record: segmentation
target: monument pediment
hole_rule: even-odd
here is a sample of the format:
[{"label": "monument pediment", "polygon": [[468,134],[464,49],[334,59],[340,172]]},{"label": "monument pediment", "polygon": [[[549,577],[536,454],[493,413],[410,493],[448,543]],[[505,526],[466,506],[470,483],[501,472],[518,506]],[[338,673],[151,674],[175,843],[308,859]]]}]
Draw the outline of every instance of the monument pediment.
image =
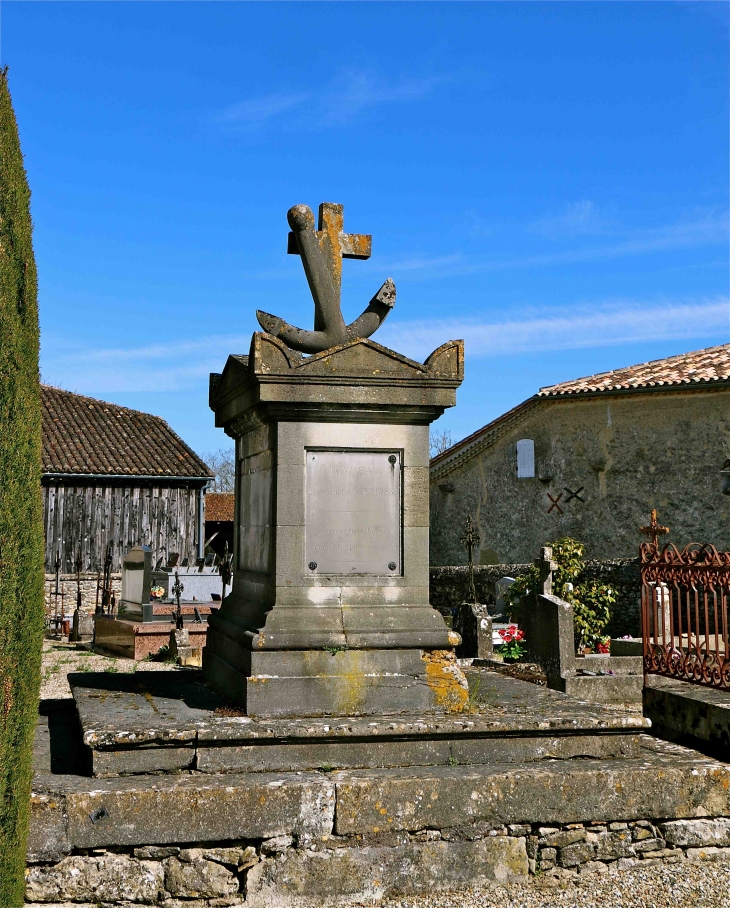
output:
[{"label": "monument pediment", "polygon": [[253,336],[249,356],[230,355],[222,374],[212,374],[210,386],[211,403],[222,400],[233,390],[249,383],[326,381],[330,384],[340,381],[349,384],[355,380],[359,385],[379,384],[384,380],[411,381],[428,384],[459,383],[463,380],[464,340],[450,341],[438,348],[422,364],[371,340],[357,338],[311,356],[305,356],[293,350],[277,337],[258,331]]},{"label": "monument pediment", "polygon": [[292,350],[278,338],[264,333],[258,333],[253,336],[251,351],[248,361],[249,368],[257,375],[298,373],[303,376],[334,376],[338,374],[362,377],[376,377],[384,373],[406,378],[410,377],[418,379],[433,376],[450,377],[456,379],[463,377],[463,341],[457,340],[444,345],[432,354],[425,363],[418,362],[368,339],[357,338],[310,356],[303,356]]}]

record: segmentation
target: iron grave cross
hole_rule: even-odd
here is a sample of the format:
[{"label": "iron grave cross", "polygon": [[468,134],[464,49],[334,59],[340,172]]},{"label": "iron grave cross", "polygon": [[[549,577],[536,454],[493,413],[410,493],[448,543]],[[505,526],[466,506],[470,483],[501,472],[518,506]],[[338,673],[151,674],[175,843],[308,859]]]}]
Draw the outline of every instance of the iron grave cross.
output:
[{"label": "iron grave cross", "polygon": [[669,527],[659,525],[657,519],[657,513],[656,509],[651,509],[651,517],[649,525],[640,527],[639,529],[642,534],[649,536],[654,547],[658,547],[658,542],[659,536],[671,532]]},{"label": "iron grave cross", "polygon": [[319,352],[357,338],[368,338],[377,329],[395,304],[396,289],[392,279],[387,279],[360,317],[346,326],[341,311],[342,258],[368,259],[371,253],[371,235],[345,234],[343,205],[333,203],[322,203],[319,208],[318,230],[314,229],[314,216],[310,208],[304,205],[293,206],[286,215],[292,230],[288,238],[288,253],[300,255],[315,306],[314,331],[308,331],[291,326],[278,317],[259,310],[256,314],[260,325],[265,331],[278,337],[293,349],[306,353]]}]

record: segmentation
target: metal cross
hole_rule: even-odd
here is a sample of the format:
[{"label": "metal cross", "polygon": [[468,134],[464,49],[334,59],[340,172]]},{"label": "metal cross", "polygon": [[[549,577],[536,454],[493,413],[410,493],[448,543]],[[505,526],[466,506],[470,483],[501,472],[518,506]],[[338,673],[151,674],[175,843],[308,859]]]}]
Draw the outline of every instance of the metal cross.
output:
[{"label": "metal cross", "polygon": [[179,579],[178,571],[176,569],[175,574],[175,581],[172,588],[172,593],[176,600],[176,608],[173,613],[176,629],[179,630],[183,629],[184,625],[180,601],[181,594],[184,590],[184,586]]},{"label": "metal cross", "polygon": [[80,612],[82,604],[82,600],[80,580],[80,574],[82,566],[82,558],[81,545],[79,547],[75,563],[77,586],[77,608]]},{"label": "metal cross", "polygon": [[539,559],[535,560],[534,565],[538,567],[540,576],[539,583],[540,591],[546,595],[551,595],[552,591],[552,577],[553,571],[557,570],[558,566],[557,562],[553,561],[553,551],[551,547],[542,547]]},{"label": "metal cross", "polygon": [[549,508],[547,513],[549,514],[554,510],[552,509],[557,509],[559,514],[563,514],[563,511],[559,504],[563,494],[561,491],[555,498],[549,493],[546,494],[552,503]]},{"label": "metal cross", "polygon": [[478,529],[473,523],[471,513],[467,517],[466,526],[460,537],[460,541],[463,546],[467,548],[468,556],[469,578],[469,584],[468,595],[472,602],[476,603],[477,599],[474,581],[473,560],[473,551],[474,547],[478,546],[481,540],[480,534]]},{"label": "metal cross", "polygon": [[223,556],[218,568],[222,581],[222,587],[221,600],[225,599],[226,592],[226,588],[229,584],[232,576],[231,557],[233,557],[229,554],[228,543],[226,540]]},{"label": "metal cross", "polygon": [[659,525],[657,519],[657,513],[656,509],[651,509],[651,517],[649,525],[645,526],[639,528],[641,533],[651,537],[652,544],[657,547],[659,535],[667,534],[671,531],[669,527]]},{"label": "metal cross", "polygon": [[59,594],[59,585],[61,562],[60,553],[57,553],[54,566],[55,568],[55,593],[57,597]]},{"label": "metal cross", "polygon": [[260,325],[265,331],[278,337],[293,349],[306,353],[320,352],[354,339],[370,337],[395,305],[396,290],[392,279],[387,279],[358,319],[349,325],[345,324],[341,309],[342,258],[368,259],[371,254],[372,236],[344,233],[343,205],[323,202],[319,207],[318,230],[314,229],[314,215],[308,206],[298,205],[291,208],[286,215],[292,230],[288,237],[288,254],[300,254],[315,307],[314,331],[307,331],[291,326],[278,317],[259,310],[256,314]]},{"label": "metal cross", "polygon": [[578,491],[573,491],[567,487],[565,487],[565,491],[568,493],[568,497],[566,497],[564,504],[568,503],[574,498],[581,502],[585,503],[585,499],[579,494],[584,490],[584,487],[579,487]]}]

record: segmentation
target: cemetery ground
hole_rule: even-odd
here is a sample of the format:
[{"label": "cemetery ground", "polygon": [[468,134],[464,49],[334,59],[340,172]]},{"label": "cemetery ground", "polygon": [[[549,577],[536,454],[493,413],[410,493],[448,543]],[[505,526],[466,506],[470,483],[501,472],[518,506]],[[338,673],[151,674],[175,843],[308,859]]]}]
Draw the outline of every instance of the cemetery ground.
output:
[{"label": "cemetery ground", "polygon": [[147,660],[141,662],[130,659],[96,653],[79,644],[62,640],[44,639],[43,647],[40,701],[71,698],[72,694],[68,682],[68,674],[77,672],[133,673],[141,669],[148,671],[161,671],[180,670],[169,662],[159,662]]}]

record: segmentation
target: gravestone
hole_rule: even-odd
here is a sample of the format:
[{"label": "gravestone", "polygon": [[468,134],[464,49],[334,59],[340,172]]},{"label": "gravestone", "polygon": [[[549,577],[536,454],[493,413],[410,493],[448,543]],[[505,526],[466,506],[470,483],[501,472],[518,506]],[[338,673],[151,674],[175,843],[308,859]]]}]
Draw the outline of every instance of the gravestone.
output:
[{"label": "gravestone", "polygon": [[[223,586],[221,576],[217,567],[200,565],[200,568],[188,569],[182,569],[178,571],[179,577],[184,586],[183,602],[209,602],[221,596]],[[162,600],[168,600],[172,598],[172,585],[174,581],[174,574],[168,570],[152,572],[153,585],[161,586],[163,590]]]},{"label": "gravestone", "polygon": [[203,648],[199,646],[193,646],[190,637],[189,629],[183,627],[171,630],[168,647],[170,657],[180,665],[186,667],[194,667],[199,668],[202,664],[202,654]]},{"label": "gravestone", "polygon": [[94,616],[81,612],[77,606],[73,613],[71,632],[69,636],[69,641],[74,642],[92,642],[94,635]]},{"label": "gravestone", "polygon": [[299,205],[288,213],[293,232],[288,251],[300,253],[315,303],[315,331],[303,331],[263,312],[257,315],[266,332],[253,334],[249,356],[230,355],[221,375],[211,375],[210,402],[217,422],[236,443],[234,586],[217,615],[211,615],[203,660],[206,679],[253,715],[350,715],[463,707],[467,697],[464,680],[455,663],[454,646],[460,641],[428,601],[429,424],[455,403],[455,393],[463,378],[463,341],[452,341],[439,348],[422,364],[367,339],[395,304],[395,286],[387,280],[357,320],[346,327],[340,309],[341,257],[367,257],[371,239],[342,232],[342,205],[321,205],[319,231],[310,210]]},{"label": "gravestone", "polygon": [[501,616],[505,615],[507,611],[507,603],[505,599],[505,593],[515,582],[515,578],[507,576],[499,579],[495,584],[495,605],[494,614]]},{"label": "gravestone", "polygon": [[467,602],[462,602],[456,609],[453,626],[462,639],[461,643],[457,648],[456,653],[459,658],[469,658],[490,659],[493,655],[493,641],[492,637],[493,623],[486,604]]},{"label": "gravestone", "polygon": [[146,610],[151,616],[150,593],[152,582],[152,553],[150,548],[146,546],[134,546],[124,557],[122,563],[122,583],[121,598],[118,610],[119,617],[135,620],[144,620]]}]

